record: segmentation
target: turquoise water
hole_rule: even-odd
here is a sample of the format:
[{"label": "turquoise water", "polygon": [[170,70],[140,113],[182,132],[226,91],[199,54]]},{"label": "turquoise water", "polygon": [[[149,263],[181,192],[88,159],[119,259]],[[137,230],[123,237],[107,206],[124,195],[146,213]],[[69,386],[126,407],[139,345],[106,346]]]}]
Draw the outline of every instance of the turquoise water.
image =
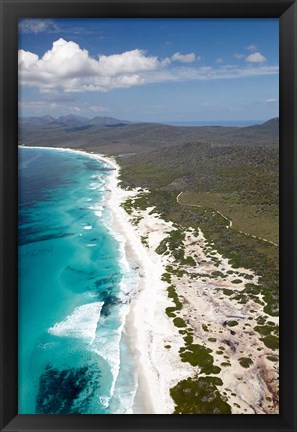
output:
[{"label": "turquoise water", "polygon": [[131,352],[123,331],[124,318],[137,285],[137,270],[135,264],[126,258],[122,240],[113,234],[111,227],[111,214],[105,203],[107,183],[112,167],[105,162],[77,153],[44,149],[19,148],[19,414],[94,414],[131,413],[137,383],[136,371]]}]

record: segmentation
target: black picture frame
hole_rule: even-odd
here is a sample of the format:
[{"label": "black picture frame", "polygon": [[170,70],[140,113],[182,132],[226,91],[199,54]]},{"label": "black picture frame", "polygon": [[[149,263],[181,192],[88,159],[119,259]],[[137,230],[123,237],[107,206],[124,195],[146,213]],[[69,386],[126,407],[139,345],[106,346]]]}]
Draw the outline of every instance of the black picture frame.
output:
[{"label": "black picture frame", "polygon": [[[287,432],[296,431],[297,384],[296,355],[296,313],[297,309],[296,294],[296,214],[297,196],[296,179],[297,155],[296,148],[297,130],[296,93],[297,69],[297,3],[291,0],[246,0],[146,1],[51,0],[47,1],[0,0],[1,8],[1,207],[1,393],[1,431],[138,431],[210,431],[270,431]],[[281,292],[280,313],[280,414],[276,415],[143,415],[18,415],[17,406],[17,353],[17,325],[18,321],[17,304],[18,293],[17,260],[17,197],[18,88],[17,83],[18,18],[42,18],[51,17],[161,17],[254,18],[279,18],[280,22],[280,288]]]}]

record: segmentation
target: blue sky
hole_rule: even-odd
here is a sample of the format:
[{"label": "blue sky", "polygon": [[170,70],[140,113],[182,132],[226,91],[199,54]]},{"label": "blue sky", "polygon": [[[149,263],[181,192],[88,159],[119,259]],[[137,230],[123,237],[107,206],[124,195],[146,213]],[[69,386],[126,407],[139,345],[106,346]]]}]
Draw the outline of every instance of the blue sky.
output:
[{"label": "blue sky", "polygon": [[199,122],[263,120],[278,116],[279,85],[278,32],[278,19],[74,19],[42,19],[22,20],[19,24],[19,107],[21,116],[50,114],[55,117],[70,113],[88,117],[101,116],[110,116],[133,121],[180,122]]}]

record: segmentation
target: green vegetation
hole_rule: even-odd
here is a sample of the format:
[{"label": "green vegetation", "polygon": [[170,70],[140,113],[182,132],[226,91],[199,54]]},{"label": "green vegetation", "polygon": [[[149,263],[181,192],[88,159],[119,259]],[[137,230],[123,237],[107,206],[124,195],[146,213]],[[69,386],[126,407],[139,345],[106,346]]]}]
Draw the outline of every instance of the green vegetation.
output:
[{"label": "green vegetation", "polygon": [[148,240],[148,236],[141,236],[141,241],[143,245],[144,243],[144,246],[149,247]]},{"label": "green vegetation", "polygon": [[270,335],[272,333],[278,334],[278,326],[272,326],[267,325],[263,326],[257,326],[253,329],[262,335],[265,336]]},{"label": "green vegetation", "polygon": [[175,403],[175,407],[174,414],[231,414],[231,407],[222,397],[219,392],[217,386],[222,385],[222,381],[218,378],[214,377],[199,377],[201,378],[193,379],[189,378],[186,380],[181,381],[174,387],[170,389],[170,394]]},{"label": "green vegetation", "polygon": [[223,273],[219,271],[213,271],[211,274],[212,276],[217,278],[218,277],[224,278],[225,275]]},{"label": "green vegetation", "polygon": [[174,319],[173,322],[175,326],[180,328],[185,327],[186,327],[186,323],[185,322],[182,318],[178,317]]},{"label": "green vegetation", "polygon": [[160,171],[159,166],[153,161],[144,161],[146,162],[141,162],[136,165],[131,166],[129,173],[126,173],[126,178],[124,179],[129,181],[129,183],[133,181],[133,185],[140,184],[145,186],[144,179],[150,179],[150,187],[155,188],[155,187],[166,186],[168,181],[174,181],[176,174],[169,169],[164,168],[164,169]]},{"label": "green vegetation", "polygon": [[[241,292],[224,292],[235,300],[243,304],[252,299],[261,304],[258,298],[259,293],[263,294],[264,312],[274,316],[278,315],[279,265],[278,248],[272,244],[239,232],[240,230],[278,243],[278,182],[279,174],[277,145],[260,144],[254,146],[249,142],[239,146],[241,130],[238,130],[238,144],[220,146],[214,138],[212,146],[196,141],[181,145],[164,147],[139,156],[135,155],[120,161],[122,167],[121,178],[124,185],[147,187],[152,191],[147,197],[147,205],[154,206],[165,220],[171,220],[180,227],[175,235],[182,237],[183,229],[189,227],[200,228],[210,245],[209,257],[214,260],[210,253],[214,247],[222,256],[229,258],[233,267],[241,267],[252,269],[259,277],[258,294],[247,287]],[[140,173],[142,164],[149,161],[163,173],[162,181],[158,180],[153,170],[140,178],[132,174],[138,165]],[[156,250],[160,253],[166,253],[170,248],[170,243],[173,251],[175,240],[166,238]],[[180,238],[177,242],[176,260],[182,264],[184,253],[179,247]],[[226,220],[214,210],[219,210],[233,221],[233,228],[226,228]],[[191,191],[181,195],[179,199],[184,205],[177,203],[176,198],[180,191]],[[233,280],[239,283],[240,277]],[[246,278],[252,278],[248,275],[242,275]],[[264,127],[267,133],[268,124]],[[277,133],[277,128],[275,128],[273,133]],[[224,204],[226,208],[219,207]],[[220,128],[223,134],[224,128]],[[274,127],[272,122],[269,126]]]},{"label": "green vegetation", "polygon": [[196,263],[194,259],[192,258],[194,257],[188,256],[187,257],[183,259],[182,264],[185,265],[196,266]]},{"label": "green vegetation", "polygon": [[[278,157],[276,148],[250,147],[237,147],[211,148],[203,144],[195,143],[156,151],[146,155],[131,157],[120,161],[122,168],[121,177],[123,185],[148,187],[152,192],[131,204],[137,208],[155,207],[162,218],[175,223],[178,229],[170,232],[157,248],[156,252],[160,254],[171,253],[179,265],[189,264],[196,265],[193,257],[186,257],[183,245],[185,227],[200,227],[209,243],[208,257],[214,262],[212,248],[218,249],[219,253],[230,259],[233,267],[243,267],[253,269],[259,277],[259,286],[247,284],[241,292],[224,288],[223,293],[244,304],[251,298],[258,302],[258,294],[263,293],[265,304],[265,312],[272,315],[278,315],[278,250],[272,245],[238,232],[240,230],[277,242],[278,172]],[[230,407],[222,399],[213,382],[201,377],[196,380],[186,380],[179,383],[170,392],[176,404],[176,413],[231,413]],[[193,342],[193,338],[188,332],[185,321],[175,315],[183,307],[172,284],[168,289],[168,294],[176,306],[166,309],[167,314],[172,317],[175,325],[186,329],[179,332],[184,335],[185,346],[180,349],[181,360],[201,368],[201,373],[212,374],[219,373],[220,368],[214,365],[210,350]],[[187,204],[201,204],[203,208],[177,204],[176,199],[178,192],[191,189],[196,196],[182,193],[181,200],[190,198]],[[166,268],[167,273],[162,279],[171,285],[171,275],[184,276],[172,268]],[[215,208],[233,221],[233,229],[226,229],[226,219],[216,213]],[[213,275],[200,275],[200,277],[224,277],[223,272],[213,272]],[[243,359],[243,368],[248,362],[250,367],[251,359]],[[234,277],[233,284],[241,283],[242,279]],[[224,367],[230,366],[230,362],[222,362]],[[236,325],[237,321],[230,321],[228,325]],[[208,403],[205,398],[216,398]],[[218,352],[223,353],[224,347],[220,347]],[[203,325],[204,331],[208,332],[208,327]],[[238,175],[243,180],[238,184]],[[248,279],[247,275],[236,275]],[[261,160],[261,168],[256,167]],[[268,339],[266,343],[271,344],[272,340]],[[237,274],[228,270],[228,274]],[[202,202],[194,201],[204,198]],[[202,389],[198,386],[203,383]]]},{"label": "green vegetation", "polygon": [[191,345],[193,342],[193,336],[192,336],[188,333],[189,334],[185,337],[184,338],[184,339],[186,345]]},{"label": "green vegetation", "polygon": [[269,335],[261,339],[265,345],[267,347],[273,350],[278,350],[279,348],[279,341],[278,337],[277,337],[273,335]]},{"label": "green vegetation", "polygon": [[[168,296],[175,303],[175,307],[170,307],[166,308],[166,314],[170,317],[175,317],[176,315],[174,312],[178,311],[182,309],[182,303],[180,302],[174,286],[172,285],[167,288]],[[181,318],[177,318],[178,322],[180,322]],[[165,280],[170,280],[170,278],[169,278]],[[182,326],[178,325],[176,326],[180,327]]]},{"label": "green vegetation", "polygon": [[229,289],[224,289],[222,290],[224,294],[229,296],[233,294],[235,292]]},{"label": "green vegetation", "polygon": [[162,240],[157,248],[156,248],[155,252],[159,254],[160,255],[164,254],[167,250],[166,241],[164,240],[166,239]]},{"label": "green vegetation", "polygon": [[156,249],[156,252],[161,255],[165,253],[168,249],[171,253],[171,254],[180,265],[186,265],[195,266],[196,264],[195,260],[191,256],[185,257],[184,244],[185,234],[181,229],[177,229],[169,232],[167,237],[161,241],[159,245]]},{"label": "green vegetation", "polygon": [[188,344],[185,349],[181,350],[180,348],[180,356],[182,361],[190,363],[193,366],[199,366],[201,370],[201,373],[210,374],[218,374],[221,369],[213,364],[214,359],[210,354],[211,350],[200,345],[196,344]]},{"label": "green vegetation", "polygon": [[167,307],[165,310],[167,315],[172,318],[176,317],[176,314],[174,313],[176,310],[176,308],[174,307]]},{"label": "green vegetation", "polygon": [[241,366],[245,368],[249,368],[253,363],[253,361],[249,358],[239,358],[238,360]]},{"label": "green vegetation", "polygon": [[273,362],[278,362],[278,357],[272,356],[267,356],[267,359]]},{"label": "green vegetation", "polygon": [[125,210],[128,214],[132,214],[134,209],[143,210],[145,210],[148,206],[148,195],[145,191],[145,193],[141,193],[137,196],[132,198],[127,199],[122,205]]},{"label": "green vegetation", "polygon": [[277,208],[271,206],[271,212],[267,211],[264,206],[259,206],[242,201],[235,192],[228,193],[206,192],[189,192],[187,193],[183,193],[180,199],[180,202],[186,204],[195,204],[203,207],[217,210],[232,221],[232,228],[238,231],[242,231],[252,235],[267,239],[273,242],[278,242],[278,217]]},{"label": "green vegetation", "polygon": [[[264,243],[251,237],[247,237],[240,233],[227,229],[218,216],[196,207],[185,208],[176,202],[176,192],[163,190],[153,190],[151,193],[146,195],[148,201],[147,205],[157,207],[159,212],[165,220],[171,220],[176,223],[180,223],[185,227],[191,226],[200,227],[209,242],[214,242],[220,254],[229,258],[233,267],[241,267],[253,269],[259,277],[259,285],[247,283],[245,289],[239,292],[235,290],[230,293],[231,290],[225,292],[229,294],[231,298],[243,304],[252,299],[259,304],[258,294],[262,292],[264,303],[264,312],[274,316],[278,315],[279,293],[278,258],[278,254],[269,253],[278,248],[268,243]],[[156,251],[161,254],[166,252],[167,250],[174,251],[175,258],[181,265],[185,260],[184,251],[181,242],[184,238],[184,233],[182,228],[172,232],[162,241]]]},{"label": "green vegetation", "polygon": [[[262,342],[269,348],[273,350],[277,350],[279,347],[279,341],[278,337],[279,333],[279,327],[272,323],[274,325],[265,325],[257,326],[253,329],[265,337],[261,338]],[[264,324],[265,323],[264,319],[259,321]]]},{"label": "green vegetation", "polygon": [[170,275],[174,275],[178,277],[179,278],[183,277],[183,275],[187,273],[184,269],[174,268],[172,266],[168,266],[167,265],[166,270]]},{"label": "green vegetation", "polygon": [[229,327],[233,327],[238,325],[238,322],[234,320],[232,321],[228,321],[227,323]]},{"label": "green vegetation", "polygon": [[207,332],[209,332],[208,326],[207,325],[203,323],[202,325],[202,329]]},{"label": "green vegetation", "polygon": [[275,323],[271,321],[267,321],[267,325],[274,326],[275,326]]},{"label": "green vegetation", "polygon": [[161,277],[161,280],[167,282],[168,284],[171,283],[171,274],[169,273],[163,273]]}]

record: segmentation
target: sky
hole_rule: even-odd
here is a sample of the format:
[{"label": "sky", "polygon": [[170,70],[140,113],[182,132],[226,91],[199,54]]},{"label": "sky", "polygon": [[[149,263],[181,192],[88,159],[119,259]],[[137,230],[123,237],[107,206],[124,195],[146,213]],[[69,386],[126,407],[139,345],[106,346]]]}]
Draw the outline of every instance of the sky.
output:
[{"label": "sky", "polygon": [[265,121],[278,115],[279,103],[279,19],[247,19],[161,18],[69,19],[25,19],[19,21],[19,116],[51,115],[56,118],[61,115],[72,114],[91,118],[97,116],[108,116],[130,121],[169,122]]}]

